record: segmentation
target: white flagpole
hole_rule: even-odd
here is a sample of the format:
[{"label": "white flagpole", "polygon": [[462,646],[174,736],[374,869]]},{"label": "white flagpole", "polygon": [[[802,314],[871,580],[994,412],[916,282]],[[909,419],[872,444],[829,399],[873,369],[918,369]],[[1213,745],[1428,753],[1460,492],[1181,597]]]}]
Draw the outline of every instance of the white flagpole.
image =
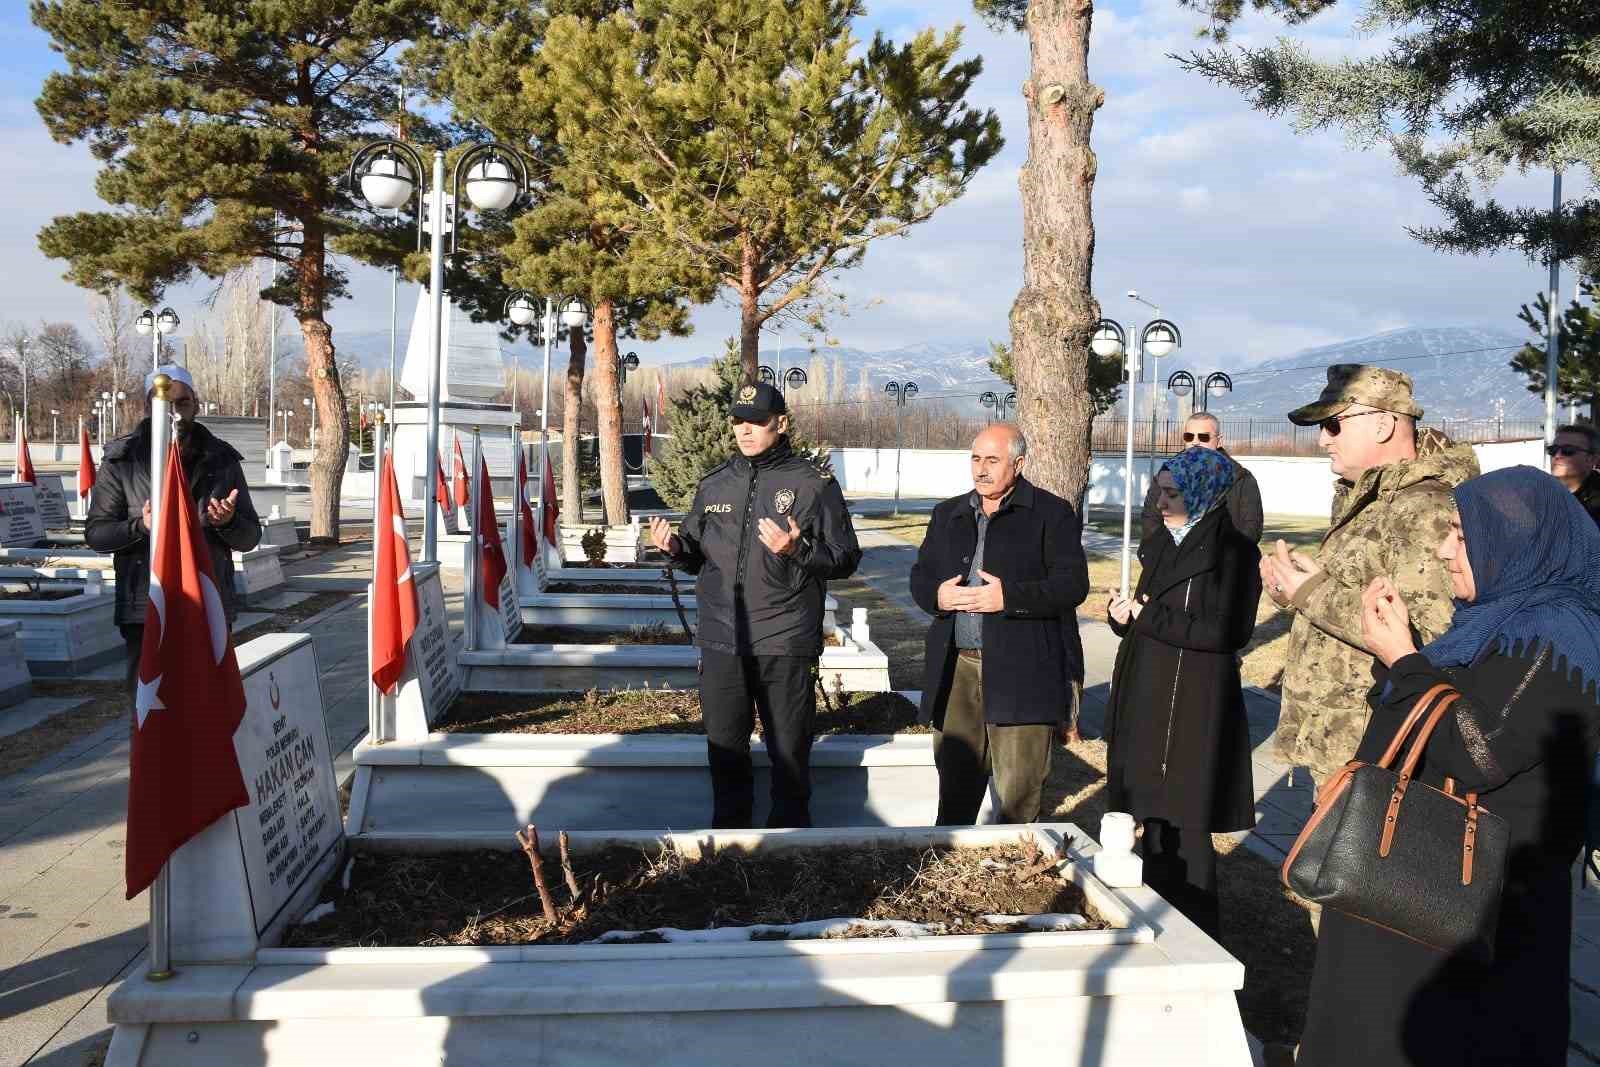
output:
[{"label": "white flagpole", "polygon": [[465,603],[464,607],[465,649],[473,652],[479,648],[478,611],[480,573],[479,558],[481,550],[478,518],[480,494],[485,490],[479,483],[479,458],[481,445],[479,428],[475,426],[473,431],[469,478],[468,526],[469,542],[464,561],[464,581]]},{"label": "white flagpole", "polygon": [[380,538],[390,535],[386,528],[388,517],[380,508],[385,456],[385,425],[383,411],[375,412],[373,479],[373,517],[372,582],[369,587],[368,620],[368,675],[366,683],[369,699],[369,741],[374,744],[381,744],[385,739],[382,727],[382,711],[383,695],[372,680],[372,672],[375,665],[372,660],[373,615],[378,577],[377,570]]},{"label": "white flagpole", "polygon": [[[166,374],[157,374],[154,379],[154,393],[151,406],[150,503],[152,524],[149,533],[149,564],[153,567],[158,555],[164,503],[162,484],[171,432],[168,392],[170,380]],[[170,893],[168,864],[164,864],[149,889],[150,923],[150,963],[147,980],[160,981],[169,979],[174,976],[170,955]]]},{"label": "white flagpole", "polygon": [[513,486],[511,515],[507,528],[509,532],[508,540],[509,544],[508,554],[509,570],[514,588],[520,588],[520,574],[519,570],[521,505],[522,501],[521,476],[522,472],[520,434],[518,426],[514,424],[511,429],[512,457],[512,478]]}]

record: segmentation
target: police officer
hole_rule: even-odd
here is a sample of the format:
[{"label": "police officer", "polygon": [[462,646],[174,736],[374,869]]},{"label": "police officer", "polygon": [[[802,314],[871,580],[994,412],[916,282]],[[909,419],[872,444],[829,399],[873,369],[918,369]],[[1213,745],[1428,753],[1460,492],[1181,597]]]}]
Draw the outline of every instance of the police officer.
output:
[{"label": "police officer", "polygon": [[771,806],[768,827],[809,827],[809,756],[813,739],[817,661],[821,653],[826,581],[850,577],[862,555],[838,483],[789,446],[789,420],[783,395],[769,384],[739,386],[729,413],[738,454],[705,475],[676,536],[661,517],[650,519],[652,541],[679,568],[697,575],[700,694],[712,781],[714,829],[752,826],[754,790],[749,736],[758,713],[771,766]]}]

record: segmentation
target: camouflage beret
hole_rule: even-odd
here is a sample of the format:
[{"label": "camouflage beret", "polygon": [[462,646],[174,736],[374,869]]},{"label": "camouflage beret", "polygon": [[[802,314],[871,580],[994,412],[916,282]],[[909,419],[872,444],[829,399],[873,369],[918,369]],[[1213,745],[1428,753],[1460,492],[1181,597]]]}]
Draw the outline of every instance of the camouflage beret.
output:
[{"label": "camouflage beret", "polygon": [[1317,401],[1291,411],[1288,415],[1289,420],[1297,425],[1312,426],[1340,413],[1353,404],[1361,404],[1374,409],[1420,418],[1424,412],[1414,399],[1412,379],[1406,373],[1390,369],[1359,364],[1337,364],[1327,368],[1327,383]]}]

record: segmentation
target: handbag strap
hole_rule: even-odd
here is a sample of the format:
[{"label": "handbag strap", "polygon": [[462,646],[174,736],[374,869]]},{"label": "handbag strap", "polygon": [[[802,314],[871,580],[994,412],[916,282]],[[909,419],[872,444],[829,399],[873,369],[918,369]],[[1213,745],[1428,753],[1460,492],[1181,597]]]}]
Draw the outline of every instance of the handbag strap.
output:
[{"label": "handbag strap", "polygon": [[[1421,756],[1434,729],[1445,714],[1462,694],[1451,688],[1434,708],[1409,748],[1390,799],[1381,836],[1379,853],[1380,857],[1387,857],[1391,848],[1402,803]],[[1466,875],[1470,880],[1470,868]]]},{"label": "handbag strap", "polygon": [[1387,768],[1392,765],[1407,737],[1438,696],[1452,689],[1448,683],[1438,683],[1426,691],[1414,704],[1406,719],[1397,731],[1383,754],[1377,762],[1377,766]]}]

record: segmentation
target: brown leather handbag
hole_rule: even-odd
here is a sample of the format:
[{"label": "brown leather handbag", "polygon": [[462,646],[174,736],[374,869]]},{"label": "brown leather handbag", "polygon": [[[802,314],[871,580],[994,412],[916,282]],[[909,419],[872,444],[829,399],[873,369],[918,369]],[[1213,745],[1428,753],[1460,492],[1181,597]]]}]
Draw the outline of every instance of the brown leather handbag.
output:
[{"label": "brown leather handbag", "polygon": [[[1420,697],[1376,765],[1352,760],[1321,789],[1314,812],[1290,850],[1280,873],[1285,886],[1306,899],[1351,915],[1443,951],[1464,951],[1484,958],[1491,954],[1508,846],[1508,829],[1504,821],[1480,806],[1476,792],[1461,795],[1450,778],[1442,791],[1413,779],[1431,733],[1461,694],[1450,686],[1439,683]],[[1392,768],[1418,722],[1423,723],[1397,772]]]}]

